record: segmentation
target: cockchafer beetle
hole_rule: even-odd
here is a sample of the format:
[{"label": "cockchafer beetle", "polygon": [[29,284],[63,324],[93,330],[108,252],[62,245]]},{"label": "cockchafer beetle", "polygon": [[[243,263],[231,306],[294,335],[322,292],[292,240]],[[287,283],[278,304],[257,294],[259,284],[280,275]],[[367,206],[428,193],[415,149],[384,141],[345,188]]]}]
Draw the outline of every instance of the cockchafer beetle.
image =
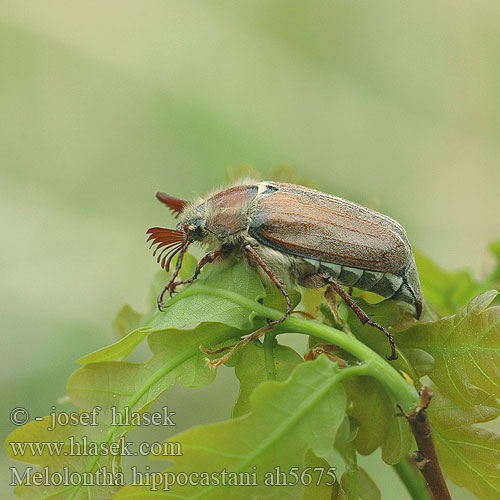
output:
[{"label": "cockchafer beetle", "polygon": [[[415,306],[415,316],[419,319],[422,309],[422,296],[416,267],[409,242],[402,226],[391,218],[347,200],[305,187],[286,183],[265,181],[234,186],[192,203],[159,192],[156,197],[177,215],[182,217],[175,230],[157,227],[150,228],[147,233],[158,262],[168,271],[173,255],[180,253],[175,269],[169,281],[158,296],[158,306],[161,311],[163,298],[167,290],[172,294],[176,287],[194,281],[204,265],[234,255],[244,259],[249,266],[257,268],[264,279],[269,278],[285,297],[287,308],[281,320],[269,322],[270,327],[280,323],[291,313],[291,303],[284,285],[312,288],[330,285],[352,309],[363,324],[367,323],[384,332],[391,345],[391,354],[388,359],[397,359],[394,343],[389,332],[363,312],[341,285],[372,291],[386,298],[403,301]],[[204,243],[211,250],[199,261],[192,279],[176,281],[184,253],[192,242]]]}]

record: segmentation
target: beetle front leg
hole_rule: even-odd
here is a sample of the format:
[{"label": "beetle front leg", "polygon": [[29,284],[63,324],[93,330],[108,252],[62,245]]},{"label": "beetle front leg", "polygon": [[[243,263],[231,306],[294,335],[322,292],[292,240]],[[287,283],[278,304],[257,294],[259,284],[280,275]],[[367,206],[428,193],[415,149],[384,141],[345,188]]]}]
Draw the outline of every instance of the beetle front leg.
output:
[{"label": "beetle front leg", "polygon": [[283,285],[252,246],[248,244],[244,248],[254,259],[264,271],[283,295],[285,299],[286,303],[286,311],[284,315],[278,320],[268,320],[268,326],[275,326],[283,322],[291,313],[291,302],[288,294]]},{"label": "beetle front leg", "polygon": [[392,336],[386,328],[379,324],[371,320],[369,316],[354,302],[348,293],[334,280],[329,276],[323,275],[325,282],[331,286],[341,297],[349,307],[350,307],[360,320],[362,324],[368,324],[378,329],[384,333],[388,339],[391,347],[391,352],[390,356],[386,356],[388,360],[396,360],[398,357]]},{"label": "beetle front leg", "polygon": [[157,297],[157,304],[159,311],[163,311],[163,297],[166,291],[170,289],[176,278],[180,270],[183,258],[189,246],[190,242],[187,242],[181,250],[178,256],[176,266],[170,279],[168,283],[166,284]]},{"label": "beetle front leg", "polygon": [[195,271],[192,277],[186,280],[174,282],[170,285],[170,295],[172,295],[175,290],[177,286],[191,283],[196,280],[202,269],[206,264],[221,260],[228,256],[227,252],[220,250],[215,250],[207,253],[198,263],[195,269]]}]

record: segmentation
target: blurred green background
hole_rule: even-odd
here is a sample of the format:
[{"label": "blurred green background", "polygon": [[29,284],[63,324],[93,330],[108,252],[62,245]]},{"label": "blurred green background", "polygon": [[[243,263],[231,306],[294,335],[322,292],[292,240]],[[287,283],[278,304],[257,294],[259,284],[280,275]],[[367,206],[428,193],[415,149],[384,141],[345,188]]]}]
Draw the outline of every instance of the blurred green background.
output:
[{"label": "blurred green background", "polygon": [[[278,163],[289,165],[321,189],[361,203],[376,202],[378,209],[403,223],[414,246],[446,268],[468,267],[478,276],[486,266],[484,246],[498,235],[500,168],[500,4],[495,1],[456,2],[439,0],[410,3],[391,2],[255,0],[251,2],[209,1],[42,1],[3,0],[0,4],[0,203],[3,227],[0,292],[2,316],[2,438],[13,428],[7,415],[16,405],[28,408],[32,417],[46,414],[61,395],[77,358],[114,340],[109,321],[124,301],[144,310],[147,287],[157,267],[145,242],[145,230],[152,225],[173,225],[173,219],[153,197],[157,189],[188,199],[224,183],[226,169],[244,164],[260,169],[264,179]],[[178,412],[179,430],[195,423],[226,418],[237,389],[231,369],[226,369],[209,389],[173,391],[165,401]],[[405,498],[390,468],[365,460],[387,498]],[[6,458],[2,458],[1,497],[11,499]],[[227,406],[214,408],[210,398],[222,392]],[[454,490],[456,499],[472,498],[461,491]]]}]

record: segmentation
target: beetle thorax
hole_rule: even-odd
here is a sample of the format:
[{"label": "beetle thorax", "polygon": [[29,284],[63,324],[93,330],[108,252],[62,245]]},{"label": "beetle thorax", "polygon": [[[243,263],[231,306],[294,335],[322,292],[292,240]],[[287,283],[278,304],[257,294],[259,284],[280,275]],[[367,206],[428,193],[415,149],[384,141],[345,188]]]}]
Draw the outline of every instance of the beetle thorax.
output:
[{"label": "beetle thorax", "polygon": [[248,234],[250,206],[257,193],[257,186],[238,186],[218,193],[186,211],[186,216],[180,224],[188,234],[188,238],[192,241],[199,241],[214,250],[221,247],[232,248],[238,248],[242,246]]}]

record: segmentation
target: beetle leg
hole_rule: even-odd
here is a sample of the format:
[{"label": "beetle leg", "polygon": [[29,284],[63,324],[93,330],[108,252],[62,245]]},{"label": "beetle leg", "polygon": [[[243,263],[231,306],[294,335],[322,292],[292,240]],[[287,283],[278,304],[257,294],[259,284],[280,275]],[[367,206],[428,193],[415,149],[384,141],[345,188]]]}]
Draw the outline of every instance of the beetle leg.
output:
[{"label": "beetle leg", "polygon": [[296,314],[300,316],[304,319],[309,320],[314,320],[315,318],[313,315],[305,311],[295,310],[290,312],[292,313],[290,314]]},{"label": "beetle leg", "polygon": [[274,326],[283,322],[291,313],[291,302],[289,296],[287,292],[278,278],[273,274],[271,270],[251,245],[247,244],[244,248],[248,253],[252,255],[255,260],[268,276],[279,290],[284,296],[286,301],[286,311],[282,318],[278,320],[268,320],[268,326]]},{"label": "beetle leg", "polygon": [[347,362],[343,359],[333,354],[333,352],[341,349],[339,347],[331,344],[319,344],[304,354],[304,361],[310,361],[315,360],[320,354],[324,354],[330,361],[338,363],[339,368],[344,368],[348,366]]},{"label": "beetle leg", "polygon": [[[206,359],[207,365],[212,368],[216,368],[230,359],[235,352],[241,347],[245,345],[254,340],[256,340],[260,337],[267,331],[275,325],[269,324],[257,330],[248,336],[235,343],[234,345],[230,347],[230,351],[222,357],[212,360]],[[203,352],[206,352],[206,350],[200,346],[200,350]],[[221,350],[213,351],[213,353],[222,352],[222,348]]]},{"label": "beetle leg", "polygon": [[227,346],[214,350],[207,348],[203,347],[203,345],[200,345],[199,347],[200,351],[206,354],[211,355],[219,354],[223,352],[225,352],[231,349],[233,347],[231,346]]},{"label": "beetle leg", "polygon": [[332,314],[336,322],[340,325],[342,325],[342,322],[338,314],[338,310],[336,300],[336,294],[334,290],[331,286],[328,286],[324,294],[324,296],[326,300]]},{"label": "beetle leg", "polygon": [[388,330],[381,325],[371,320],[369,316],[365,313],[360,308],[337,282],[327,275],[323,275],[325,280],[342,298],[358,317],[363,324],[368,324],[378,329],[384,333],[388,339],[391,347],[391,356],[386,356],[388,360],[394,360],[398,358],[395,346],[392,336],[388,331]]},{"label": "beetle leg", "polygon": [[177,259],[176,267],[168,283],[164,287],[161,291],[157,298],[157,305],[159,310],[162,311],[163,305],[163,297],[166,291],[170,289],[176,278],[180,270],[184,254],[185,254],[190,243],[188,241],[182,249],[181,249]]},{"label": "beetle leg", "polygon": [[338,314],[338,310],[336,300],[336,292],[330,284],[324,294],[324,295],[331,312],[337,324],[341,326],[348,334],[353,335],[349,328],[340,318]]},{"label": "beetle leg", "polygon": [[195,269],[195,271],[192,277],[186,280],[174,282],[170,285],[170,294],[172,295],[174,291],[177,286],[191,283],[196,280],[202,269],[206,264],[211,263],[219,259],[222,259],[227,256],[227,252],[219,250],[215,250],[207,253],[198,263]]}]

